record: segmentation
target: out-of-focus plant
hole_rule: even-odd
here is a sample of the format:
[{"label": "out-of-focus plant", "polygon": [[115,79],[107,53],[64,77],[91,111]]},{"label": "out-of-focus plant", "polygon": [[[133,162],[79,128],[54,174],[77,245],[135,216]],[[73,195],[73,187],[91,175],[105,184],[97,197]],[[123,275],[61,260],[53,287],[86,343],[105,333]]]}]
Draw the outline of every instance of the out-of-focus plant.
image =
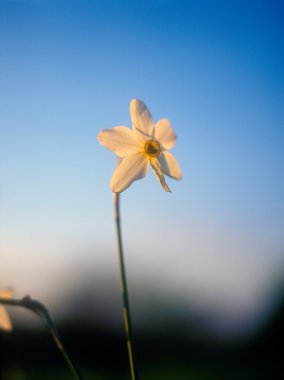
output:
[{"label": "out-of-focus plant", "polygon": [[17,299],[13,298],[13,292],[8,290],[0,291],[0,328],[7,330],[11,330],[11,323],[8,315],[3,305],[10,306],[22,307],[27,309],[35,313],[43,321],[52,337],[57,347],[62,354],[75,379],[78,380],[83,380],[78,370],[68,354],[59,335],[52,318],[47,308],[40,302],[31,298],[30,296],[26,296],[21,299]]},{"label": "out-of-focus plant", "polygon": [[[4,307],[0,303],[0,329],[5,331],[8,332],[12,331],[13,328],[10,317],[9,317],[8,313]],[[13,296],[13,291],[10,289],[0,289],[0,299],[8,300],[12,298]]]}]

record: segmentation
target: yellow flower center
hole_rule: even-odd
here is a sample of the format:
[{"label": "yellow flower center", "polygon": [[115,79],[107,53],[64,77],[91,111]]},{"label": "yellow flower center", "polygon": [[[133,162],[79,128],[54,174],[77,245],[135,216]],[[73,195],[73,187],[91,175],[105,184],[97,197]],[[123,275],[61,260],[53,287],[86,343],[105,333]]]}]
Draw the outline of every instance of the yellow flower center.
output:
[{"label": "yellow flower center", "polygon": [[156,158],[161,152],[161,148],[158,142],[154,140],[150,140],[146,141],[144,146],[144,150],[147,156],[148,155]]}]

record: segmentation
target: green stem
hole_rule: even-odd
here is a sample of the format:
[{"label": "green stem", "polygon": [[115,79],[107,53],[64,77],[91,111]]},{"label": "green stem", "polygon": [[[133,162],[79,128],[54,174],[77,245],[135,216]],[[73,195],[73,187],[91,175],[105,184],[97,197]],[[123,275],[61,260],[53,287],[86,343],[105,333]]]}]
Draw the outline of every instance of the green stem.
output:
[{"label": "green stem", "polygon": [[117,245],[119,261],[120,273],[121,285],[121,289],[123,304],[123,311],[125,331],[127,340],[127,345],[128,353],[131,375],[132,380],[139,380],[134,352],[134,342],[133,337],[131,320],[127,284],[125,267],[123,254],[122,239],[120,217],[120,210],[119,193],[113,193],[115,214],[115,219],[117,239]]},{"label": "green stem", "polygon": [[75,366],[67,352],[59,335],[57,331],[53,321],[47,309],[43,304],[38,301],[34,300],[28,296],[27,296],[20,300],[14,299],[4,299],[0,298],[0,304],[12,306],[19,306],[28,309],[33,312],[41,318],[45,324],[55,343],[58,348],[62,354],[67,364],[73,375],[76,380],[83,380],[83,379],[78,370]]}]

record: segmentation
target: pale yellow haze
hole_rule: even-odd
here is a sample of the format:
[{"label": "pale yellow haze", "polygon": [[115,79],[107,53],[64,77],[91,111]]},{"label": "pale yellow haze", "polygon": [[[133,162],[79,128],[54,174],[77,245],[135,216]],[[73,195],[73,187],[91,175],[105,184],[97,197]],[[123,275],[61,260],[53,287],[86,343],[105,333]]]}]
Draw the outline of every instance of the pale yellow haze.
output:
[{"label": "pale yellow haze", "polygon": [[121,192],[128,188],[133,182],[145,177],[151,165],[157,179],[165,191],[171,192],[165,180],[164,174],[176,180],[181,180],[182,176],[180,167],[177,161],[172,154],[168,152],[176,144],[176,136],[168,119],[162,119],[154,124],[151,114],[147,107],[141,100],[133,99],[130,103],[130,113],[132,121],[132,130],[125,126],[118,126],[101,131],[98,136],[99,143],[106,148],[111,150],[119,157],[123,159],[115,170],[111,179],[110,185],[112,192]]},{"label": "pale yellow haze", "polygon": [[[13,329],[11,321],[9,316],[4,306],[0,305],[0,329],[8,332],[12,330]],[[0,289],[0,299],[11,299],[13,295],[13,291],[8,289]]]}]

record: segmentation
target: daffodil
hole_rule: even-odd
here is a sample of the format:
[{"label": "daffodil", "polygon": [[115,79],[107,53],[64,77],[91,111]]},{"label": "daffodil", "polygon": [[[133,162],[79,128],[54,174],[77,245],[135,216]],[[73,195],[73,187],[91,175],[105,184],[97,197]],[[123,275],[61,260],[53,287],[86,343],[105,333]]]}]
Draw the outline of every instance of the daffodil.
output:
[{"label": "daffodil", "polygon": [[[9,331],[11,331],[13,327],[9,316],[4,306],[0,305],[0,329],[1,329],[8,332]],[[13,291],[8,289],[0,289],[0,299],[11,299],[13,295]]]},{"label": "daffodil", "polygon": [[131,185],[135,181],[144,178],[148,171],[150,165],[164,190],[170,192],[170,190],[165,180],[164,175],[166,175],[177,180],[182,178],[181,170],[177,161],[172,154],[168,152],[176,143],[176,136],[168,119],[161,119],[155,124],[147,107],[141,100],[133,99],[130,103],[130,113],[132,121],[132,130],[124,126],[118,126],[101,131],[98,136],[99,142],[105,147],[113,151],[118,157],[123,158],[122,162],[118,165],[113,174],[110,185],[112,191],[118,193],[123,191]]}]

